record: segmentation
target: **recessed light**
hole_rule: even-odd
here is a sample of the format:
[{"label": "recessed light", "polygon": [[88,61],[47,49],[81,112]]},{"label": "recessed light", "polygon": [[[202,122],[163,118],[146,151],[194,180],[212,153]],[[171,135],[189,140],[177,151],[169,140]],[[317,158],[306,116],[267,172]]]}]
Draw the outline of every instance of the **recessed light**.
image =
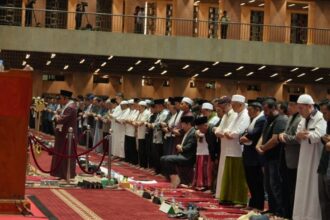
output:
[{"label": "recessed light", "polygon": [[133,67],[131,67],[126,71],[132,71],[133,69]]},{"label": "recessed light", "polygon": [[319,81],[323,80],[323,77],[321,77],[315,80],[316,82]]},{"label": "recessed light", "polygon": [[305,74],[306,73],[302,73],[297,76],[298,78],[304,76]]},{"label": "recessed light", "polygon": [[154,64],[159,64],[161,61],[159,58]]},{"label": "recessed light", "polygon": [[141,60],[139,60],[134,64],[137,65],[141,63]]},{"label": "recessed light", "polygon": [[49,59],[46,63],[47,66],[51,64],[51,61]]},{"label": "recessed light", "polygon": [[148,71],[151,71],[156,68],[153,66],[149,68]]},{"label": "recessed light", "polygon": [[291,78],[285,81],[285,83],[287,83],[293,80]]},{"label": "recessed light", "polygon": [[191,78],[194,78],[200,75],[198,73],[196,74]]},{"label": "recessed light", "polygon": [[244,66],[241,66],[236,69],[238,71],[244,68]]},{"label": "recessed light", "polygon": [[189,68],[189,66],[188,64],[186,65],[181,69],[185,69]]},{"label": "recessed light", "polygon": [[112,55],[108,57],[108,60],[111,60],[113,57],[113,55]]},{"label": "recessed light", "polygon": [[278,75],[278,73],[274,73],[274,74],[270,76],[272,78]]},{"label": "recessed light", "polygon": [[262,65],[259,69],[258,67],[258,70],[262,70],[262,69],[266,68],[265,64],[263,67]]},{"label": "recessed light", "polygon": [[261,7],[264,6],[264,3],[262,3],[257,6]]},{"label": "recessed light", "polygon": [[203,69],[202,72],[205,72],[209,70],[209,68],[207,67]]},{"label": "recessed light", "polygon": [[97,71],[96,69],[94,73],[98,73],[100,70],[98,67]]},{"label": "recessed light", "polygon": [[249,76],[254,74],[254,72],[251,72],[246,75],[247,76]]},{"label": "recessed light", "polygon": [[255,0],[250,0],[249,3],[251,3],[255,2]]},{"label": "recessed light", "polygon": [[22,64],[22,66],[25,66],[27,62],[25,61],[23,61]]},{"label": "recessed light", "polygon": [[292,4],[288,5],[288,7],[292,7],[296,5],[295,4]]},{"label": "recessed light", "polygon": [[310,7],[308,6],[305,6],[301,8],[305,9],[308,9]]},{"label": "recessed light", "polygon": [[319,67],[315,67],[315,68],[310,71],[315,71],[319,69]]},{"label": "recessed light", "polygon": [[63,69],[65,70],[69,68],[69,65],[65,65]]},{"label": "recessed light", "polygon": [[100,65],[103,67],[108,63],[106,62],[104,62]]},{"label": "recessed light", "polygon": [[219,61],[215,62],[211,65],[215,66],[219,64]]},{"label": "recessed light", "polygon": [[199,1],[195,1],[193,5],[196,6],[201,2],[198,0]]},{"label": "recessed light", "polygon": [[108,75],[104,75],[104,76],[101,77],[103,78],[109,78],[109,76]]},{"label": "recessed light", "polygon": [[29,59],[30,55],[31,54],[26,54],[25,58],[28,59]]},{"label": "recessed light", "polygon": [[290,72],[293,72],[299,69],[300,68],[295,67],[297,68],[293,68]]},{"label": "recessed light", "polygon": [[168,72],[167,71],[167,70],[165,70],[160,74],[163,75]]},{"label": "recessed light", "polygon": [[242,3],[239,5],[243,6],[247,3]]},{"label": "recessed light", "polygon": [[85,59],[83,59],[78,63],[83,64],[85,61]]},{"label": "recessed light", "polygon": [[51,54],[51,59],[55,58],[56,54],[54,53]]},{"label": "recessed light", "polygon": [[232,72],[228,72],[228,73],[224,75],[226,77],[232,75]]}]

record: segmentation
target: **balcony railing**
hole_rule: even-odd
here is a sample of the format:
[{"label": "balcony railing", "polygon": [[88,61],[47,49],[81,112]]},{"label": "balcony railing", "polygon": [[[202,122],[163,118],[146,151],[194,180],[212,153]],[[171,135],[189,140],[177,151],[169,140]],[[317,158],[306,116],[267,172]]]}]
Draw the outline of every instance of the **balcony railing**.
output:
[{"label": "balcony railing", "polygon": [[118,15],[112,14],[53,10],[16,8],[12,7],[0,7],[0,25],[4,25],[47,28],[72,29],[76,29],[90,31],[98,31],[128,33],[133,33],[149,35],[170,36],[186,36],[202,38],[224,39],[228,39],[252,41],[275,42],[305,44],[309,44],[330,45],[330,29],[310,28],[304,27],[284,26],[257,24],[239,23],[231,22],[227,24],[223,24],[218,21],[193,20],[176,18],[169,17],[165,18],[146,16]]}]

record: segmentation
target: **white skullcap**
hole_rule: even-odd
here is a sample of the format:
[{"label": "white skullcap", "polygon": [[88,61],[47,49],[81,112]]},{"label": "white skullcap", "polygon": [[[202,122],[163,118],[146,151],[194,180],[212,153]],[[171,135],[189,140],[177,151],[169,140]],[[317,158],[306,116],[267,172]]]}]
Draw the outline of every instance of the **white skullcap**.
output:
[{"label": "white skullcap", "polygon": [[193,105],[193,103],[192,99],[191,99],[188,97],[184,97],[181,102],[185,102],[191,105]]},{"label": "white skullcap", "polygon": [[245,97],[241,95],[233,95],[231,100],[232,102],[236,102],[245,103]]},{"label": "white skullcap", "polygon": [[150,104],[151,102],[152,101],[148,99],[144,101],[147,103],[145,104]]},{"label": "white skullcap", "polygon": [[203,109],[205,109],[213,111],[213,105],[210,103],[203,103],[202,108]]},{"label": "white skullcap", "polygon": [[120,105],[127,105],[129,103],[126,101],[122,101],[121,100]]},{"label": "white skullcap", "polygon": [[111,98],[107,99],[105,103],[108,104],[112,103],[111,102],[111,99],[109,99]]},{"label": "white skullcap", "polygon": [[302,94],[304,95],[300,95],[297,101],[298,104],[307,104],[312,105],[314,104],[314,100],[313,99],[310,95],[306,94]]},{"label": "white skullcap", "polygon": [[128,99],[128,104],[134,104],[134,99],[130,99],[129,101]]},{"label": "white skullcap", "polygon": [[168,101],[168,98],[164,100],[165,103],[169,102]]},{"label": "white skullcap", "polygon": [[141,101],[137,104],[143,106],[147,106],[147,105],[146,101]]}]

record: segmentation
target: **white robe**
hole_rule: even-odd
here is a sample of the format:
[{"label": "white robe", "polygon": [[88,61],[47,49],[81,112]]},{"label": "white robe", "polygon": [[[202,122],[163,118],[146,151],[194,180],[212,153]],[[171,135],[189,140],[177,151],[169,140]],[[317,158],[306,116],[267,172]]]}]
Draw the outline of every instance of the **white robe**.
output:
[{"label": "white robe", "polygon": [[[114,152],[114,155],[119,157],[121,158],[125,158],[124,144],[125,136],[125,124],[123,123],[116,123],[117,133],[119,135],[115,137],[118,138],[117,142],[117,146],[113,149],[116,149],[116,152]],[[128,108],[124,110],[123,110],[121,114],[117,119],[117,120],[122,122],[126,119],[130,112],[130,109]]]},{"label": "white robe", "polygon": [[[293,220],[321,220],[321,211],[318,193],[318,175],[317,170],[320,159],[323,146],[321,141],[321,137],[326,134],[326,130],[327,124],[323,117],[322,113],[318,111],[314,116],[312,116],[308,124],[307,130],[309,131],[309,139],[301,141],[300,153],[299,158],[297,176],[295,196],[293,215]],[[297,133],[300,131],[305,130],[306,126],[306,119],[303,118],[299,124],[297,129]]]},{"label": "white robe", "polygon": [[112,115],[111,124],[112,133],[111,137],[112,145],[112,153],[114,156],[118,156],[119,139],[118,138],[119,131],[118,130],[118,123],[114,121],[122,114],[122,110],[119,104],[113,111]]},{"label": "white robe", "polygon": [[[221,141],[221,151],[218,169],[217,180],[216,194],[215,195],[218,200],[220,197],[221,185],[224,168],[227,149],[230,146],[227,138],[222,138]],[[237,114],[231,109],[228,113],[223,116],[220,124],[219,127],[216,128],[215,133],[218,134],[224,134],[225,130],[229,127],[232,121],[236,118]]]}]

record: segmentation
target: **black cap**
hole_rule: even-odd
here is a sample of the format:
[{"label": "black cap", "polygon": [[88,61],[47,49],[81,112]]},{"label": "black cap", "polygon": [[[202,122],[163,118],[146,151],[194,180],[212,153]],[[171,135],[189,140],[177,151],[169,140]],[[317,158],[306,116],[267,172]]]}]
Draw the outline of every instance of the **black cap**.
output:
[{"label": "black cap", "polygon": [[182,116],[181,118],[181,122],[185,123],[189,123],[193,124],[194,122],[194,116]]},{"label": "black cap", "polygon": [[112,102],[110,103],[117,104],[118,104],[116,100],[116,98],[112,98],[110,101]]},{"label": "black cap", "polygon": [[162,104],[163,106],[164,102],[164,99],[155,99],[154,102],[155,106],[157,104]]},{"label": "black cap", "polygon": [[168,101],[171,105],[175,105],[175,98],[174,97],[170,97],[169,96]]},{"label": "black cap", "polygon": [[107,96],[100,96],[101,100],[105,101],[110,97]]},{"label": "black cap", "polygon": [[77,98],[79,101],[83,101],[84,99],[85,98],[81,95],[78,95]]},{"label": "black cap", "polygon": [[253,102],[249,102],[248,105],[249,106],[256,107],[260,109],[261,111],[262,107],[262,104],[260,102],[254,101]]},{"label": "black cap", "polygon": [[204,124],[208,122],[208,118],[205,116],[200,116],[202,117],[197,117],[195,120],[195,125],[200,125]]},{"label": "black cap", "polygon": [[289,98],[289,102],[293,102],[296,103],[299,97],[299,95],[290,95]]},{"label": "black cap", "polygon": [[139,98],[134,98],[134,103],[137,103],[141,100]]},{"label": "black cap", "polygon": [[201,106],[202,105],[207,102],[209,102],[207,100],[203,99],[198,99],[193,102],[196,103]]},{"label": "black cap", "polygon": [[64,90],[60,90],[60,95],[68,98],[71,98],[73,93],[70,91]]},{"label": "black cap", "polygon": [[177,102],[181,103],[181,102],[183,98],[184,97],[179,96],[178,97],[174,97],[174,101]]},{"label": "black cap", "polygon": [[231,98],[227,96],[223,96],[218,100],[218,104],[226,104],[231,102]]}]

